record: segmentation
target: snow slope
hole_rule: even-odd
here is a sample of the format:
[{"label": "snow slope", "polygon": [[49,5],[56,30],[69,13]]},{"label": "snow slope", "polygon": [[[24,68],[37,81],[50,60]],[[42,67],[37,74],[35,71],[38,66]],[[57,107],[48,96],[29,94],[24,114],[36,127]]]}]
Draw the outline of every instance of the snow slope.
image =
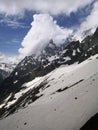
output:
[{"label": "snow slope", "polygon": [[46,85],[39,89],[39,93],[37,93],[37,96],[42,96],[34,102],[29,105],[24,109],[20,109],[18,112],[11,115],[5,118],[0,121],[0,130],[79,130],[84,123],[92,116],[96,113],[98,112],[98,55],[94,55],[96,56],[91,57],[87,60],[83,62],[80,64],[76,64],[69,66],[62,66],[56,69],[47,75],[42,77],[40,77],[30,82],[23,85],[24,86],[26,86],[26,89],[16,94],[17,98],[18,98],[28,91],[39,86],[40,84],[41,83],[46,82]]}]

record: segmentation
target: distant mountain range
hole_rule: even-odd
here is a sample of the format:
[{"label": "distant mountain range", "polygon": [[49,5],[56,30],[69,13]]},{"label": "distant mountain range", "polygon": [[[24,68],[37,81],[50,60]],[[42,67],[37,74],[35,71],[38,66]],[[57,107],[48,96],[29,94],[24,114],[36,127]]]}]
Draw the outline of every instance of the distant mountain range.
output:
[{"label": "distant mountain range", "polygon": [[0,83],[6,78],[10,75],[14,68],[15,68],[16,64],[10,64],[4,63],[0,63]]}]

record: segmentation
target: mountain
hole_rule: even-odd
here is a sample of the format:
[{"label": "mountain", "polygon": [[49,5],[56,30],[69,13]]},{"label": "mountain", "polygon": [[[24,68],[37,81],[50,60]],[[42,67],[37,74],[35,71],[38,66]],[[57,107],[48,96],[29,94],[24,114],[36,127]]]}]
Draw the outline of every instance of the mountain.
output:
[{"label": "mountain", "polygon": [[[46,75],[41,77],[38,77],[31,81],[22,85],[23,89],[19,92],[15,93],[15,96],[11,93],[5,100],[2,105],[6,105],[5,106],[6,111],[5,112],[3,116],[2,114],[3,119],[1,120],[0,121],[0,129],[5,130],[21,130],[19,129],[28,130],[60,130],[79,130],[91,116],[96,114],[96,112],[98,112],[98,80],[98,54],[94,56],[93,56],[81,63],[68,66],[64,65],[58,68]],[[11,113],[11,116],[7,116],[10,115]],[[96,130],[98,129],[93,129]]]},{"label": "mountain", "polygon": [[[0,89],[0,98],[2,101],[2,97],[4,98],[10,94],[12,92],[17,92],[21,90],[22,89],[21,87],[25,82],[29,82],[30,81],[36,77],[43,76],[54,70],[56,68],[62,65],[70,65],[76,63],[80,63],[90,57],[90,56],[95,54],[98,53],[98,28],[97,28],[94,34],[90,36],[87,36],[81,43],[78,41],[73,41],[66,44],[67,43],[65,43],[58,47],[53,41],[54,40],[50,40],[49,44],[47,45],[38,57],[36,57],[33,55],[25,57],[16,67],[12,73],[11,73],[9,77],[5,79],[3,83],[1,84]],[[4,94],[1,94],[2,93]]]},{"label": "mountain", "polygon": [[10,64],[12,65],[5,63],[0,63],[0,83],[2,83],[4,79],[8,77],[11,73],[15,67],[17,65],[15,64]]},{"label": "mountain", "polygon": [[[53,41],[50,41],[50,42],[46,47],[41,53],[38,57],[30,56],[24,58],[16,67],[9,77],[5,79],[3,83],[1,84],[0,89],[0,99],[5,98],[5,96],[8,96],[11,92],[15,92],[15,93],[21,90],[22,89],[21,86],[26,82],[28,82],[37,77],[46,75],[47,74],[52,71],[56,68],[62,65],[70,65],[76,62],[80,62],[83,51],[79,41],[74,41],[72,42],[68,45],[67,46],[63,45],[59,47],[57,47]],[[1,94],[2,93],[4,94]]]},{"label": "mountain", "polygon": [[[42,103],[44,99],[45,102],[50,102],[50,98],[54,104],[53,96],[54,97],[59,97],[55,100],[55,101],[60,108],[61,104],[57,103],[57,100],[59,101],[59,99],[63,101],[67,98],[70,100],[66,95],[66,91],[72,97],[70,94],[70,89],[71,91],[74,89],[73,93],[71,94],[76,95],[78,94],[78,89],[76,92],[75,90],[79,85],[80,87],[79,94],[81,89],[81,91],[87,90],[84,84],[90,85],[87,87],[92,86],[92,84],[93,80],[97,79],[97,75],[98,55],[96,55],[98,52],[98,28],[97,28],[94,34],[85,37],[82,42],[76,41],[67,41],[67,43],[62,44],[59,46],[56,45],[52,39],[50,41],[46,47],[41,51],[40,55],[37,56],[33,55],[25,57],[14,69],[9,76],[5,79],[3,81],[0,86],[0,116],[1,118],[6,117],[11,114],[15,112],[21,108],[29,107],[29,104],[35,103],[36,105],[36,102],[41,100],[41,104]],[[97,81],[95,81],[93,86],[95,86],[95,90],[93,94],[97,91],[96,87]],[[64,94],[61,99],[60,96],[64,92],[65,93],[65,97]],[[88,100],[87,101],[83,103],[85,104],[87,108],[88,108],[86,104]],[[79,97],[75,96],[76,101]],[[70,101],[69,104],[67,105],[71,105],[72,101]],[[43,130],[46,129],[41,126],[42,130]],[[79,99],[82,100],[83,100],[83,96]],[[87,96],[92,93],[87,93]],[[49,106],[48,106],[50,110],[51,103]],[[66,106],[63,105],[63,106],[64,110]],[[83,88],[81,88],[81,83],[83,86]],[[77,104],[80,105],[81,101]],[[84,108],[82,112],[86,111],[85,110]],[[53,117],[52,116],[53,112],[51,115],[51,119]],[[56,108],[54,108],[54,111],[56,111]],[[92,87],[90,91],[91,92],[92,91]],[[41,111],[42,113],[45,111]],[[36,129],[36,125],[34,128]],[[56,128],[53,127],[55,130],[57,127]],[[53,97],[51,98],[52,95]],[[39,112],[38,108],[37,109]]]},{"label": "mountain", "polygon": [[0,83],[2,83],[2,81],[10,75],[9,73],[5,71],[0,69]]}]

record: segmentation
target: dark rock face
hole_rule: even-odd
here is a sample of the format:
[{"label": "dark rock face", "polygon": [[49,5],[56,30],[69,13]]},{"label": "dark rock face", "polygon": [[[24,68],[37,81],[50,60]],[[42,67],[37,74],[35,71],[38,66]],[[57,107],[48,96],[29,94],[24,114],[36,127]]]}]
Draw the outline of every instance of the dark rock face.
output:
[{"label": "dark rock face", "polygon": [[0,69],[0,85],[3,81],[3,80],[9,76],[9,72],[7,72],[3,70]]},{"label": "dark rock face", "polygon": [[89,57],[92,55],[96,55],[94,54],[98,53],[98,28],[97,28],[94,34],[90,36],[88,36],[83,40],[81,44],[83,48],[84,52],[85,53],[86,53],[88,58]]},{"label": "dark rock face", "polygon": [[91,36],[87,36],[81,43],[78,41],[73,41],[69,43],[65,44],[62,45],[58,47],[53,41],[54,40],[50,40],[50,42],[46,47],[41,53],[38,57],[34,57],[33,55],[25,57],[16,67],[12,73],[11,73],[9,77],[4,80],[0,86],[0,102],[1,102],[11,93],[13,93],[14,94],[22,89],[22,87],[21,87],[23,84],[32,80],[36,77],[41,76],[43,76],[47,74],[53,70],[61,65],[65,64],[70,65],[76,62],[79,63],[80,63],[90,57],[90,56],[95,54],[98,53],[98,27],[97,29],[93,35]]},{"label": "dark rock face", "polygon": [[0,74],[0,83],[2,83],[3,79],[3,77],[1,73]]},{"label": "dark rock face", "polygon": [[98,130],[98,113],[96,114],[92,117],[92,118],[88,120],[86,124],[83,124],[85,125],[81,128],[79,129],[82,130]]}]

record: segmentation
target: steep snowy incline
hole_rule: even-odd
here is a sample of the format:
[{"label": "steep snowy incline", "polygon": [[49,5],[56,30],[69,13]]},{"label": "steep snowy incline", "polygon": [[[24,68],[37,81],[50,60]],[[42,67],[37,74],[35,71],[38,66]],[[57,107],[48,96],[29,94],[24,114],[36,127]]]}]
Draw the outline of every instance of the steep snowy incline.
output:
[{"label": "steep snowy incline", "polygon": [[[18,112],[5,118],[0,121],[0,129],[3,130],[79,130],[84,123],[91,117],[98,112],[98,55],[94,55],[96,56],[91,57],[87,60],[83,62],[80,64],[75,64],[71,66],[67,67],[66,66],[62,66],[43,77],[36,79],[35,78],[36,82],[34,80],[23,85],[27,87],[24,91],[30,87],[30,89],[34,88],[39,88],[37,94],[36,92],[36,96],[41,96],[37,100],[29,105],[24,109],[19,110]],[[41,87],[39,87],[40,83],[44,83],[44,81],[48,82]],[[21,93],[16,93],[20,95],[23,94],[21,90]]]}]

